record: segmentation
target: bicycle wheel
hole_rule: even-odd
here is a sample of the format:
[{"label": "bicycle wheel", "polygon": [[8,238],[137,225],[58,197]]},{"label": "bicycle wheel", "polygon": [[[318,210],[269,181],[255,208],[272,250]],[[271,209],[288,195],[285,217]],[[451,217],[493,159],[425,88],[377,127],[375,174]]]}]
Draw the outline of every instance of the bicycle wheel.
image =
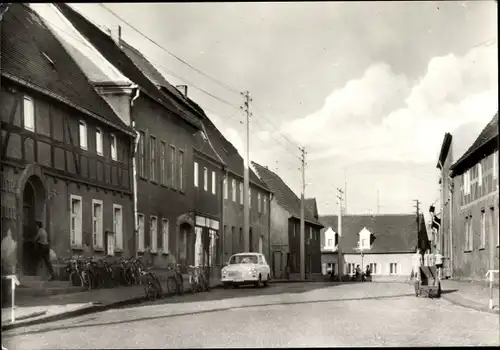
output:
[{"label": "bicycle wheel", "polygon": [[177,291],[177,285],[176,281],[174,277],[168,277],[166,283],[166,287],[167,293],[168,295],[172,295],[176,293]]},{"label": "bicycle wheel", "polygon": [[71,285],[77,287],[83,287],[83,282],[80,275],[76,271],[72,271],[70,274],[69,280]]}]

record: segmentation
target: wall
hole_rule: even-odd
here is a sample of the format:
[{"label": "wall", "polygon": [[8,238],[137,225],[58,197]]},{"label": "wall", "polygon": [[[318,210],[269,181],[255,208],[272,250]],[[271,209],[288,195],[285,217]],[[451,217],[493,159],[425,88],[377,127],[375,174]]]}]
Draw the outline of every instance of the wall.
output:
[{"label": "wall", "polygon": [[439,248],[443,257],[443,265],[446,277],[451,275],[450,262],[450,252],[451,248],[450,243],[451,226],[452,202],[452,195],[451,188],[453,181],[449,176],[450,168],[453,163],[452,147],[450,147],[448,154],[443,165],[441,180],[441,201],[442,205],[440,219],[441,217],[441,225],[440,230],[436,236],[435,248]]},{"label": "wall", "polygon": [[371,263],[377,263],[377,272],[373,275],[379,275],[386,276],[390,275],[390,263],[398,263],[397,271],[398,270],[396,275],[403,276],[410,276],[412,269],[412,255],[415,253],[401,253],[399,254],[364,254],[363,260],[360,254],[344,254],[344,273],[348,274],[348,268],[347,264],[354,262],[355,266],[359,264],[362,269],[365,270],[367,265]]},{"label": "wall", "polygon": [[[240,198],[239,183],[243,183],[243,179],[229,172],[227,176],[228,186],[228,194],[227,199],[224,199],[224,212],[223,216],[224,232],[224,261],[227,261],[232,254],[243,252],[243,246],[242,237],[240,234],[240,228],[242,233],[244,223],[243,212],[244,205],[240,203]],[[251,250],[258,253],[258,237],[262,236],[262,254],[264,254],[269,264],[271,264],[271,260],[269,256],[269,215],[270,211],[269,202],[269,193],[251,183],[250,186],[252,196],[250,210],[250,226],[252,230],[252,235]],[[259,213],[257,202],[259,192],[260,193],[261,209]],[[266,196],[267,207],[264,213],[263,197]],[[233,201],[232,192],[236,190],[236,201]],[[235,179],[236,188],[232,187],[233,179]]]},{"label": "wall", "polygon": [[[45,214],[41,213],[36,217],[45,223],[49,236],[53,258],[68,257],[74,255],[102,255],[104,251],[93,249],[92,236],[92,199],[101,199],[103,203],[103,231],[114,231],[112,219],[112,204],[121,204],[123,211],[123,251],[115,254],[119,256],[129,257],[133,252],[133,224],[131,188],[131,164],[129,157],[131,137],[111,127],[45,96],[16,85],[3,85],[0,94],[0,113],[2,121],[2,143],[8,139],[5,155],[2,159],[3,176],[8,182],[2,181],[2,239],[9,230],[17,245],[16,257],[20,258],[24,249],[22,219],[24,182],[20,182],[21,175],[25,178],[31,174],[29,169],[35,169],[45,188],[45,193],[39,194],[47,199],[44,206],[42,197],[39,208],[44,207]],[[82,199],[82,223],[83,245],[79,247],[72,247],[70,243],[70,194],[80,195]],[[34,133],[24,128],[23,94],[33,98],[35,129]],[[83,120],[87,126],[87,150],[80,149],[78,125],[79,120]],[[103,131],[103,155],[96,154],[95,132],[97,126]],[[116,135],[118,160],[111,160],[109,137],[110,132]],[[17,109],[11,124],[10,115],[17,100]],[[22,272],[22,261],[18,261],[18,269]]]},{"label": "wall", "polygon": [[[167,219],[169,224],[168,247],[163,249],[161,226],[157,228],[157,242],[158,250],[156,254],[152,254],[152,263],[158,267],[165,267],[170,263],[177,262],[179,251],[179,236],[177,222],[179,216],[194,211],[193,184],[193,134],[197,130],[178,116],[172,114],[163,107],[142,93],[139,98],[135,100],[132,110],[132,117],[136,124],[136,129],[145,133],[144,175],[139,173],[140,154],[138,152],[138,213],[144,214],[144,246],[146,251],[151,245],[151,236],[149,231],[151,216],[156,216],[159,224],[163,219]],[[175,172],[175,182],[170,174],[170,145],[175,147],[177,156],[180,149],[184,152],[182,177],[183,183],[183,189],[179,190],[179,172]],[[151,156],[149,146],[150,135],[156,136],[156,171],[155,175],[156,181],[151,181],[150,166]],[[169,175],[163,178],[161,172],[160,155],[161,141],[165,142],[167,150],[165,169]]]},{"label": "wall", "polygon": [[[310,261],[306,261],[306,271],[308,272],[309,268],[308,267],[311,263],[311,273],[321,273],[321,263],[320,228],[305,221],[305,234],[304,238],[305,242],[305,257],[307,260],[310,255]],[[290,246],[292,273],[300,273],[300,220],[296,218],[290,218],[289,223],[288,230]],[[310,228],[312,228],[312,239],[310,239]]]},{"label": "wall", "polygon": [[279,205],[275,197],[270,201],[271,219],[270,237],[271,245],[271,269],[274,274],[274,278],[285,278],[285,269],[287,262],[287,257],[289,253],[288,226],[289,213]]},{"label": "wall", "polygon": [[[337,247],[336,240],[336,232],[330,227],[324,231],[324,245],[322,246],[322,250],[325,251],[336,251],[338,246]],[[329,240],[331,240],[331,244],[329,244]]]},{"label": "wall", "polygon": [[[477,182],[471,182],[471,194],[465,195],[463,191],[464,174],[458,175],[453,178],[454,185],[453,202],[453,234],[452,238],[453,262],[453,277],[458,279],[473,280],[484,280],[486,272],[490,267],[490,253],[493,257],[493,269],[499,269],[498,226],[499,209],[498,188],[498,175],[493,180],[493,158],[491,155],[483,159],[483,181],[480,189]],[[472,250],[467,249],[466,244],[465,225],[467,216],[472,219]],[[481,247],[480,235],[481,229],[481,210],[486,212],[486,241],[484,247]]]},{"label": "wall", "polygon": [[[194,156],[194,161],[198,163],[198,187],[195,186],[193,177],[193,195],[195,208],[198,213],[211,217],[220,219],[221,210],[222,190],[221,179],[223,175],[221,169],[221,165],[216,164],[212,161],[208,160],[205,156],[195,151]],[[207,190],[204,189],[204,168],[207,168]],[[212,179],[215,175],[215,195],[212,190]]]}]

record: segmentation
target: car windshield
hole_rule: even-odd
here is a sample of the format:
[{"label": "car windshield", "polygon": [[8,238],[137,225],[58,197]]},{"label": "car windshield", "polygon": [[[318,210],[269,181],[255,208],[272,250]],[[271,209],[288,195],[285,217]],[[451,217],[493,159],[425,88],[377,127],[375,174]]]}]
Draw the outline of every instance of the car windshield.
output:
[{"label": "car windshield", "polygon": [[256,255],[235,255],[230,258],[229,264],[256,264],[258,263],[258,259]]}]

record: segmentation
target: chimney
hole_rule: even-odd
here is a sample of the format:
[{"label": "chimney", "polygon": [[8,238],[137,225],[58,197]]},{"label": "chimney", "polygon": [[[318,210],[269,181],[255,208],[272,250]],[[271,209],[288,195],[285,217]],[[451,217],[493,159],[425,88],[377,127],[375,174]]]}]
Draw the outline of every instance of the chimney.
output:
[{"label": "chimney", "polygon": [[187,87],[188,89],[187,85],[176,85],[176,87],[183,95],[183,96],[187,98]]},{"label": "chimney", "polygon": [[113,26],[111,30],[110,28],[110,35],[114,42],[118,45],[120,45],[121,39],[121,26],[119,25],[115,26]]}]

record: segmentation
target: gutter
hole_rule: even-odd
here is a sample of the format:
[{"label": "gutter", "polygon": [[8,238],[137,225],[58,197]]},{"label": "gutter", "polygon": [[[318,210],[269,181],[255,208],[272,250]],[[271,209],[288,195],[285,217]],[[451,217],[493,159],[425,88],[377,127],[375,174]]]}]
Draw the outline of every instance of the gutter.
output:
[{"label": "gutter", "polygon": [[130,136],[135,136],[134,132],[128,128],[115,124],[93,112],[86,109],[76,104],[65,98],[46,89],[24,80],[16,77],[8,73],[2,71],[0,75],[7,79],[34,90],[39,92],[45,95],[53,98],[95,119],[96,119],[105,124],[121,131],[126,134]]}]

